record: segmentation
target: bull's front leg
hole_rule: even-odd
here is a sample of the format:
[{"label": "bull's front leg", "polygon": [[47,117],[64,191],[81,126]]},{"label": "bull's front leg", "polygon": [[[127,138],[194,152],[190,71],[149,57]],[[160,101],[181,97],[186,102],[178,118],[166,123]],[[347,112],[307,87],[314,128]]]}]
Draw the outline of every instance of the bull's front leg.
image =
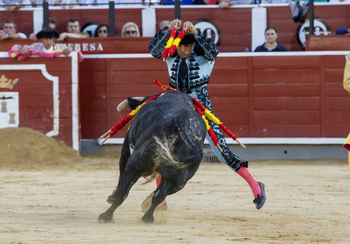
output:
[{"label": "bull's front leg", "polygon": [[127,171],[127,169],[124,173],[123,177],[120,181],[121,185],[118,184],[117,190],[115,196],[116,194],[116,197],[113,202],[109,209],[98,217],[98,222],[106,222],[106,223],[111,221],[113,217],[113,214],[117,207],[119,207],[127,197],[132,186],[136,183],[140,176],[135,172]]},{"label": "bull's front leg", "polygon": [[154,212],[156,208],[166,197],[168,193],[169,188],[170,188],[175,184],[171,181],[165,181],[165,183],[159,188],[154,192],[154,196],[153,196],[151,205],[149,209],[147,210],[142,218],[142,220],[146,223],[153,223],[154,221]]}]

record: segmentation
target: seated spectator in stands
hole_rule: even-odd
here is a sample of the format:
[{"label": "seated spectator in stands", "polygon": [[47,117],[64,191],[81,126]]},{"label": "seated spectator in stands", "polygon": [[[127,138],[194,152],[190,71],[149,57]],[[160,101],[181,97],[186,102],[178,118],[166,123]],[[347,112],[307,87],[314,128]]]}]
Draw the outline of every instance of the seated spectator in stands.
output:
[{"label": "seated spectator in stands", "polygon": [[260,52],[279,51],[288,51],[285,47],[280,44],[276,42],[277,36],[277,32],[275,28],[276,27],[270,26],[265,29],[265,34],[266,42],[262,45],[257,47],[254,51],[255,52]]},{"label": "seated spectator in stands", "polygon": [[140,37],[140,32],[138,26],[133,22],[127,22],[122,28],[122,35],[120,36],[125,37]]},{"label": "seated spectator in stands", "polygon": [[167,20],[162,21],[159,25],[159,29],[160,27],[159,31],[164,29],[165,27],[169,27],[170,29],[170,25],[171,21]]},{"label": "seated spectator in stands", "polygon": [[6,20],[3,25],[3,29],[4,30],[0,31],[0,38],[1,42],[3,40],[17,39],[18,38],[26,39],[27,37],[25,34],[21,33],[17,33],[16,24],[11,20]]},{"label": "seated spectator in stands", "polygon": [[256,3],[255,0],[218,0],[219,2],[219,8],[224,9],[222,8],[227,8],[233,5],[243,5],[254,4]]},{"label": "seated spectator in stands", "polygon": [[30,0],[32,4],[33,7],[41,7],[43,4],[43,2],[48,2],[48,4],[53,6],[55,5],[59,5],[61,1],[62,0]]},{"label": "seated spectator in stands", "polygon": [[58,41],[62,41],[66,38],[86,38],[90,37],[89,33],[87,32],[80,32],[80,23],[78,19],[72,18],[67,23],[67,31],[69,32],[65,32],[61,33],[59,39],[58,37]]},{"label": "seated spectator in stands", "polygon": [[[54,44],[54,38],[59,38],[59,33],[55,29],[49,28],[45,28],[37,33],[37,38],[41,40],[41,42],[34,43],[31,45],[14,45],[9,52],[9,56],[12,58],[25,59],[33,55],[38,55],[44,57],[52,58],[59,55],[69,55],[73,49],[72,47],[69,47],[64,44]],[[82,61],[83,57],[81,53],[78,50],[79,57],[79,61]]]},{"label": "seated spectator in stands", "polygon": [[109,37],[109,26],[105,24],[101,24],[99,25],[98,25],[95,31],[94,36],[95,37],[104,38]]},{"label": "seated spectator in stands", "polygon": [[30,0],[0,0],[0,6],[2,6],[8,11],[13,11],[17,12],[18,11],[22,8],[25,7],[31,7],[31,3]]},{"label": "seated spectator in stands", "polygon": [[350,28],[339,28],[336,30],[336,34],[339,35],[345,35],[350,34]]},{"label": "seated spectator in stands", "polygon": [[[57,25],[55,20],[51,18],[49,18],[49,22],[48,24],[50,28],[55,29],[56,29],[56,25]],[[29,37],[29,39],[34,40],[32,41],[36,41],[37,40],[36,33],[32,33]],[[43,30],[43,25],[42,28]]]}]

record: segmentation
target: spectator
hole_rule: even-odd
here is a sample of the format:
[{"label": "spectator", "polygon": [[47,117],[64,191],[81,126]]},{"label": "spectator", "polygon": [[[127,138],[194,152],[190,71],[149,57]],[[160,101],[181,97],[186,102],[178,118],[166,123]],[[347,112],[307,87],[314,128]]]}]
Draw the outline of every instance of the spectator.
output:
[{"label": "spectator", "polygon": [[219,2],[219,8],[223,9],[224,8],[228,8],[233,5],[242,5],[255,4],[255,0],[218,0]]},{"label": "spectator", "polygon": [[[49,24],[48,24],[50,28],[55,29],[56,29],[56,25],[57,25],[55,20],[51,18],[49,18]],[[37,40],[36,33],[32,33],[29,37],[29,39],[34,40],[32,41],[36,41]],[[42,29],[44,28],[42,25]]]},{"label": "spectator", "polygon": [[270,26],[265,29],[265,34],[266,42],[262,45],[257,47],[254,51],[255,52],[260,52],[279,51],[288,51],[285,47],[280,44],[276,42],[277,36],[277,32],[275,28],[276,27]]},{"label": "spectator", "polygon": [[138,27],[135,23],[131,22],[127,22],[122,28],[122,37],[140,37],[140,32]]},{"label": "spectator", "polygon": [[165,20],[161,22],[159,26],[160,27],[159,31],[164,29],[166,27],[170,27],[170,25],[171,21],[167,20]]},{"label": "spectator", "polygon": [[350,34],[350,28],[339,28],[336,30],[336,34],[339,35],[345,35]]},{"label": "spectator", "polygon": [[95,31],[94,36],[95,37],[104,38],[109,37],[109,26],[105,24],[101,24],[99,25],[98,25]]},{"label": "spectator", "polygon": [[79,20],[73,18],[69,20],[67,24],[67,31],[69,32],[65,32],[61,33],[59,39],[58,37],[58,41],[62,41],[66,38],[86,38],[90,37],[90,36],[88,32],[80,32],[80,24]]},{"label": "spectator", "polygon": [[17,33],[16,24],[11,20],[6,20],[3,25],[3,29],[4,30],[0,31],[0,40],[3,41],[1,40],[11,39],[15,39],[19,38],[26,39],[27,37],[25,34],[21,33]]},{"label": "spectator", "polygon": [[[59,38],[59,33],[55,29],[49,28],[45,28],[37,33],[37,38],[41,40],[41,42],[35,43],[29,46],[27,45],[21,46],[23,45],[14,45],[9,52],[9,56],[13,58],[24,59],[28,58],[31,55],[38,55],[44,57],[52,58],[59,55],[69,55],[73,49],[72,47],[69,47],[64,44],[54,44],[54,38]],[[82,61],[83,59],[82,53],[78,51],[78,55],[79,61]]]},{"label": "spectator", "polygon": [[44,28],[44,29],[37,33],[37,38],[42,41],[41,42],[35,43],[29,46],[22,46],[20,47],[20,51],[22,55],[28,55],[28,50],[37,51],[51,52],[53,51],[62,50],[64,55],[69,55],[70,53],[73,49],[72,47],[68,47],[64,44],[54,44],[54,38],[58,38],[59,37],[59,33],[54,29],[50,28]]},{"label": "spectator", "polygon": [[31,7],[31,3],[30,0],[0,0],[0,6],[3,6],[8,11],[14,11],[16,12],[20,10],[21,8],[26,7]]},{"label": "spectator", "polygon": [[62,0],[30,0],[32,4],[33,8],[34,7],[42,6],[44,2],[48,2],[49,5],[59,5],[61,1]]}]

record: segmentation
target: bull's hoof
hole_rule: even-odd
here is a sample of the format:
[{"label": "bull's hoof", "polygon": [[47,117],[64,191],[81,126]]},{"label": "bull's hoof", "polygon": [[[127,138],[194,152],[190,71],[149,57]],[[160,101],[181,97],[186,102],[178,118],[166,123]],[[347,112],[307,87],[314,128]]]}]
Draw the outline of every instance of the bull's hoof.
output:
[{"label": "bull's hoof", "polygon": [[154,193],[151,193],[150,195],[146,197],[146,198],[142,203],[141,208],[142,206],[142,211],[145,212],[150,208],[152,201],[152,200]]},{"label": "bull's hoof", "polygon": [[111,215],[105,214],[107,213],[102,213],[98,218],[98,222],[101,223],[107,223],[111,221],[113,216]]},{"label": "bull's hoof", "polygon": [[147,215],[145,214],[142,218],[142,219],[144,223],[148,223],[152,224],[154,222],[154,218],[153,215]]},{"label": "bull's hoof", "polygon": [[[149,209],[152,203],[152,199],[154,194],[152,192],[150,195],[146,197],[146,198],[142,203],[142,211],[145,212]],[[167,204],[166,202],[163,204],[161,204],[157,206],[155,210],[158,211],[166,211],[167,209]]]},{"label": "bull's hoof", "polygon": [[167,203],[166,202],[163,204],[161,204],[157,206],[155,210],[158,211],[166,211],[167,209]]}]

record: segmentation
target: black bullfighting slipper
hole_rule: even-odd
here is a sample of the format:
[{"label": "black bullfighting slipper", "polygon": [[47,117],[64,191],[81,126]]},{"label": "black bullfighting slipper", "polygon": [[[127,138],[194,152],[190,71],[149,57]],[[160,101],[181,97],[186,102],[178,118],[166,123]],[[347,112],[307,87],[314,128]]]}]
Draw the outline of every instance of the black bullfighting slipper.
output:
[{"label": "black bullfighting slipper", "polygon": [[253,200],[253,202],[256,206],[257,209],[260,209],[264,204],[266,200],[265,189],[265,185],[263,183],[259,182],[258,182],[260,186],[261,190],[261,194],[262,195],[258,194],[258,197]]}]

